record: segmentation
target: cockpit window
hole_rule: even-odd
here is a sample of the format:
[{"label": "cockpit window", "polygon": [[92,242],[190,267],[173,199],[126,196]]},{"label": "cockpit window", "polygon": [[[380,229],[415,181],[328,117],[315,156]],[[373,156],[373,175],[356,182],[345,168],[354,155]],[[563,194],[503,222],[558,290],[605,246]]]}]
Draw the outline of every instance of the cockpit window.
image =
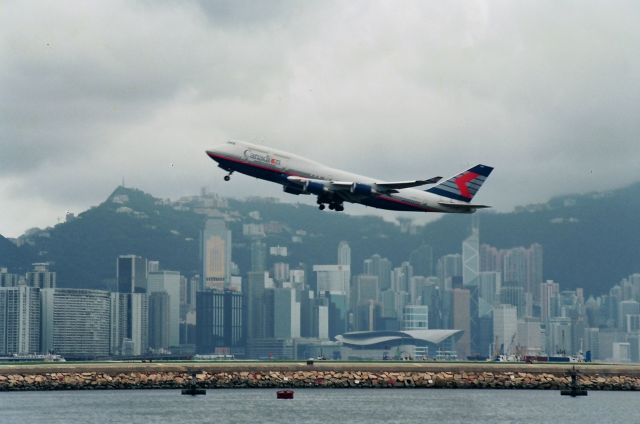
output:
[{"label": "cockpit window", "polygon": [[234,141],[227,141],[227,144],[234,145],[236,145],[236,142]]}]

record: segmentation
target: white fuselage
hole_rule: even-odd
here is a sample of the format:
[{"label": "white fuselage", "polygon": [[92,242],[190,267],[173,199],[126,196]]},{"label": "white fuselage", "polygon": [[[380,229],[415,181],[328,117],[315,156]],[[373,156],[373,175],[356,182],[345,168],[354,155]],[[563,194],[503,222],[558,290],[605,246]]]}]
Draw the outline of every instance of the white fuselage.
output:
[{"label": "white fuselage", "polygon": [[[245,142],[228,142],[206,151],[208,156],[217,162],[220,167],[230,172],[238,172],[283,185],[286,191],[291,192],[286,189],[294,185],[290,182],[296,177],[326,183],[337,182],[353,182],[371,185],[382,182],[380,180],[332,168],[294,154]],[[464,211],[454,206],[448,208],[447,204],[464,206],[463,202],[444,197],[415,188],[395,189],[393,193],[377,193],[368,197],[355,196],[348,192],[340,192],[341,200],[384,209],[408,211],[459,213]],[[323,194],[319,194],[319,202],[322,201]],[[327,192],[327,197],[335,194]],[[311,194],[301,192],[293,194]]]}]

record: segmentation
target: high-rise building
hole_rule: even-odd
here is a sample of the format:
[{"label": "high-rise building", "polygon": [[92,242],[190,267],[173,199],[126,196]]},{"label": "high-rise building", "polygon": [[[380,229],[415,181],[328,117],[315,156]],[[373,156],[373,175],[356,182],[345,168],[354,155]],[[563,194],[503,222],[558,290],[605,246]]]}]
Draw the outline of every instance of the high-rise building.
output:
[{"label": "high-rise building", "polygon": [[517,312],[516,307],[512,305],[500,304],[493,308],[493,333],[495,346],[493,351],[508,355],[516,353],[517,340],[516,339],[518,327]]},{"label": "high-rise building", "polygon": [[622,331],[626,331],[627,317],[629,315],[636,315],[640,314],[640,303],[634,300],[624,300],[619,302],[618,309],[617,328]]},{"label": "high-rise building", "polygon": [[378,277],[374,275],[361,275],[354,276],[353,283],[353,292],[351,297],[352,309],[360,305],[369,304],[369,302],[378,303],[380,295],[380,286]]},{"label": "high-rise building", "polygon": [[228,229],[224,220],[219,218],[212,218],[206,220],[205,226],[201,234],[201,249],[203,273],[202,271],[203,285],[203,289],[223,289],[229,286],[231,277],[231,264],[232,242],[231,231]]},{"label": "high-rise building", "polygon": [[349,244],[345,241],[341,241],[338,246],[338,260],[337,264],[342,265],[351,266],[351,250]]},{"label": "high-rise building", "polygon": [[289,277],[289,264],[284,262],[277,262],[273,264],[273,278],[278,284],[282,284],[284,282],[288,281]]},{"label": "high-rise building", "polygon": [[150,293],[149,298],[149,347],[152,349],[167,349],[171,344],[169,334],[170,324],[169,320],[170,314],[170,297],[165,291],[155,291]]},{"label": "high-rise building", "polygon": [[479,236],[479,230],[476,225],[471,229],[471,234],[462,242],[462,264],[463,268],[462,270],[463,286],[465,287],[477,285],[477,280],[480,270],[480,259]]},{"label": "high-rise building", "polygon": [[110,352],[110,292],[99,290],[55,288],[41,290],[42,310],[42,351],[55,353],[67,357],[95,358],[108,356]]},{"label": "high-rise building", "polygon": [[246,339],[261,339],[266,337],[264,331],[264,324],[265,320],[264,313],[264,300],[265,286],[268,275],[264,272],[249,272],[246,279],[243,279],[242,295],[244,295],[245,305]]},{"label": "high-rise building", "polygon": [[540,321],[538,318],[528,317],[524,317],[523,319],[518,321],[517,332],[517,346],[520,347],[522,353],[530,355],[541,355],[544,351],[544,339]]},{"label": "high-rise building", "polygon": [[9,273],[7,268],[1,267],[0,268],[0,287],[14,287],[18,285],[19,277],[17,274]]},{"label": "high-rise building", "polygon": [[494,305],[499,304],[499,295],[501,288],[501,275],[499,272],[491,271],[484,271],[479,273],[477,281],[478,281],[478,292],[479,296],[478,301],[478,313],[480,317],[486,317],[490,315]]},{"label": "high-rise building", "polygon": [[505,304],[513,305],[517,308],[518,318],[522,318],[525,314],[525,294],[523,288],[519,282],[515,281],[504,281],[501,286],[499,300],[500,298],[500,303]]},{"label": "high-rise building", "polygon": [[558,354],[563,355],[573,354],[572,338],[572,324],[570,318],[562,317],[557,317],[553,318],[550,318],[545,332],[546,338],[546,346],[547,354],[552,355]]},{"label": "high-rise building", "polygon": [[223,291],[217,290],[206,290],[197,292],[196,336],[196,350],[200,353],[212,353],[219,349],[223,348],[228,351],[235,351],[243,347],[245,343],[243,294],[228,290]]},{"label": "high-rise building", "polygon": [[263,238],[254,238],[250,243],[250,249],[251,271],[254,272],[263,272],[267,270],[267,246]]},{"label": "high-rise building", "polygon": [[180,321],[180,286],[181,276],[178,271],[165,271],[150,272],[148,275],[148,293],[161,292],[165,292],[169,297],[169,307],[167,321],[169,328],[169,346],[178,346],[180,343],[180,331],[179,327]]},{"label": "high-rise building", "polygon": [[471,300],[470,291],[466,289],[455,289],[451,290],[452,297],[453,329],[463,330],[463,334],[456,343],[456,350],[458,358],[465,359],[470,355],[471,349]]},{"label": "high-rise building", "polygon": [[560,291],[559,284],[551,280],[546,280],[548,281],[540,283],[540,296],[541,320],[544,324],[551,318],[556,316],[558,311],[555,303],[558,295]]},{"label": "high-rise building", "polygon": [[409,292],[409,285],[410,281],[413,276],[413,268],[409,262],[403,262],[400,267],[394,268],[391,273],[391,288],[396,291]]},{"label": "high-rise building", "polygon": [[296,293],[294,289],[284,288],[276,288],[274,291],[274,337],[281,339],[300,338],[300,323],[301,317],[300,312],[300,303],[296,299]]},{"label": "high-rise building", "polygon": [[427,244],[423,244],[415,250],[411,252],[409,261],[413,267],[414,275],[428,277],[434,275],[433,250],[431,246]]},{"label": "high-rise building", "polygon": [[428,311],[428,306],[424,305],[405,305],[403,313],[403,330],[425,330],[429,328],[428,321],[429,312]]},{"label": "high-rise building", "polygon": [[436,271],[439,279],[444,284],[444,288],[452,289],[454,280],[458,278],[462,280],[462,256],[459,254],[449,254],[439,258],[437,262]]},{"label": "high-rise building", "polygon": [[147,259],[134,255],[120,255],[117,260],[117,288],[119,293],[147,293]]},{"label": "high-rise building", "polygon": [[387,290],[391,285],[390,273],[392,265],[390,260],[382,257],[378,254],[375,254],[369,258],[365,260],[363,266],[364,274],[373,276],[377,276],[380,286],[380,290]]},{"label": "high-rise building", "polygon": [[148,346],[148,326],[149,312],[148,295],[145,293],[111,293],[110,297],[111,301],[110,308],[110,336],[111,343],[110,350],[112,355],[138,356],[146,353]]},{"label": "high-rise building", "polygon": [[350,291],[349,283],[350,279],[350,267],[347,265],[314,265],[313,270],[317,276],[317,295],[320,296],[327,292],[334,294],[339,294],[347,296],[349,299]]},{"label": "high-rise building", "polygon": [[36,353],[40,351],[40,323],[41,311],[40,298],[41,294],[38,288],[22,286],[18,287],[0,287],[0,354],[7,355],[18,353]]},{"label": "high-rise building", "polygon": [[56,272],[50,271],[50,263],[47,262],[43,263],[33,263],[33,271],[27,272],[26,277],[27,285],[30,287],[45,289],[44,288],[56,288]]}]

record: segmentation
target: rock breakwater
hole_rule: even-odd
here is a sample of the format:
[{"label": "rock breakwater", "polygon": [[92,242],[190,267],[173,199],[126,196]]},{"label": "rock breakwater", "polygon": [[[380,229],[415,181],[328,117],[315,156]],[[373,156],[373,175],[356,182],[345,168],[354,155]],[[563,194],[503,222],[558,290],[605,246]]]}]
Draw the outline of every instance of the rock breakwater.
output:
[{"label": "rock breakwater", "polygon": [[[191,376],[194,371],[199,386],[205,388],[411,388],[453,388],[524,389],[559,390],[569,387],[570,377],[564,372],[522,372],[491,369],[486,371],[442,371],[392,371],[311,369],[273,370],[233,370],[199,369],[196,365],[187,371],[152,369],[126,372],[107,370],[92,371],[36,372],[0,373],[0,391],[53,390],[157,389],[177,389],[186,387],[191,380]],[[579,383],[587,390],[640,390],[640,375],[613,375],[605,373],[590,373],[579,376]]]}]

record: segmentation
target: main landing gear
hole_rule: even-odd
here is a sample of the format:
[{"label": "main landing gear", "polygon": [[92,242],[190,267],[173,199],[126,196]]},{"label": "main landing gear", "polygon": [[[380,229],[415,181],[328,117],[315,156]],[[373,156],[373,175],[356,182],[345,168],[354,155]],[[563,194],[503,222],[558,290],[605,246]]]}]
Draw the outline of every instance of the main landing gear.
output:
[{"label": "main landing gear", "polygon": [[[329,202],[327,207],[331,210],[339,211],[343,211],[344,210],[344,206],[340,203],[336,202]],[[324,202],[318,201],[318,209],[320,210],[324,210],[326,206],[325,206]]]}]

